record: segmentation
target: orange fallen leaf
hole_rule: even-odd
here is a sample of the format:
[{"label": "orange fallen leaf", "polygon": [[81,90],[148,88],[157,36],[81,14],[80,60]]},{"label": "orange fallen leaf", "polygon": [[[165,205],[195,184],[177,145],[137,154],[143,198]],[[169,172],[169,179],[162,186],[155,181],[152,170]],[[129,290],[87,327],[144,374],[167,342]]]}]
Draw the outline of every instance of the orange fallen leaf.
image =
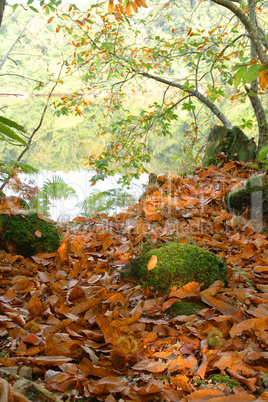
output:
[{"label": "orange fallen leaf", "polygon": [[148,271],[153,270],[156,265],[158,261],[158,259],[156,255],[152,255],[151,259],[150,260],[147,265],[147,267]]}]

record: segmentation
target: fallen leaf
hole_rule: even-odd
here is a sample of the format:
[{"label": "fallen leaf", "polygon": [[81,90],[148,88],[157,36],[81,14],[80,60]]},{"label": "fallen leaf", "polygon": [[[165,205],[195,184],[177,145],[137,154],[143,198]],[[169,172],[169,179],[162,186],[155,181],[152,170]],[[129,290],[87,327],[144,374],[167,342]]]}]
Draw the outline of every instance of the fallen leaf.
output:
[{"label": "fallen leaf", "polygon": [[151,256],[149,263],[148,261],[147,267],[148,271],[153,270],[156,265],[158,261],[158,259],[156,255],[152,255],[152,258]]}]

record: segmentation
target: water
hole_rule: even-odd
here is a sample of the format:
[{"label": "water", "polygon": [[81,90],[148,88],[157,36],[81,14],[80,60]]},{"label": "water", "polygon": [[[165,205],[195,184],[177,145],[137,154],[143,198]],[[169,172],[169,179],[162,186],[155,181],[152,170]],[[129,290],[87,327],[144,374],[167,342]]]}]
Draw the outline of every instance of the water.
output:
[{"label": "water", "polygon": [[[91,195],[93,190],[105,191],[105,190],[122,188],[118,183],[119,175],[105,179],[104,181],[97,182],[96,185],[92,186],[90,180],[95,173],[91,171],[82,170],[66,172],[61,171],[53,172],[43,170],[34,175],[21,175],[22,180],[25,181],[34,180],[39,189],[41,189],[45,181],[49,180],[51,181],[55,175],[60,177],[70,186],[75,190],[77,196],[66,200],[63,199],[51,201],[50,212],[50,216],[53,220],[63,222],[69,221],[80,215],[82,211],[78,204]],[[140,196],[144,191],[144,187],[148,182],[148,175],[146,174],[141,175],[139,180],[133,179],[129,188],[124,187],[123,190],[131,194],[135,200],[138,200]],[[111,213],[119,213],[122,209],[116,206]],[[6,195],[11,195],[11,191]]]}]

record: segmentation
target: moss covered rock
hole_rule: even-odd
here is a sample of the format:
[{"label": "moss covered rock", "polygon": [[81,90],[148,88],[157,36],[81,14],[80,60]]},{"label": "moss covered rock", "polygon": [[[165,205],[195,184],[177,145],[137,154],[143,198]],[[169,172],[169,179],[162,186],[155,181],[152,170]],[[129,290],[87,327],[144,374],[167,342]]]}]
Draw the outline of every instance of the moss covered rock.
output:
[{"label": "moss covered rock", "polygon": [[25,257],[29,257],[40,252],[52,252],[57,250],[60,246],[61,234],[58,228],[57,228],[50,222],[45,221],[39,218],[36,213],[29,213],[25,215],[13,215],[9,216],[4,214],[0,215],[0,248],[8,252],[21,255]]},{"label": "moss covered rock", "polygon": [[[182,286],[191,281],[195,281],[203,284],[203,289],[207,287],[215,281],[218,280],[226,281],[227,268],[221,258],[209,251],[194,245],[171,242],[163,245],[160,248],[149,250],[139,257],[132,260],[121,269],[121,278],[130,280],[153,288],[167,293],[172,285]],[[153,255],[157,256],[158,262],[152,270],[148,271],[147,267],[148,263]]]},{"label": "moss covered rock", "polygon": [[227,206],[230,211],[240,215],[244,214],[247,211],[248,218],[252,219],[256,224],[262,226],[263,223],[267,228],[268,224],[268,177],[265,175],[259,175],[253,177],[247,181],[246,186],[239,189],[233,191],[227,195],[226,200]]},{"label": "moss covered rock", "polygon": [[223,126],[214,126],[209,134],[202,163],[205,166],[212,164],[217,164],[218,162],[214,157],[218,154],[223,153],[228,156],[228,160],[239,160],[247,162],[255,158],[256,156],[256,146],[255,142],[250,139],[244,134],[242,130],[237,127],[233,127],[232,129],[228,129]]}]

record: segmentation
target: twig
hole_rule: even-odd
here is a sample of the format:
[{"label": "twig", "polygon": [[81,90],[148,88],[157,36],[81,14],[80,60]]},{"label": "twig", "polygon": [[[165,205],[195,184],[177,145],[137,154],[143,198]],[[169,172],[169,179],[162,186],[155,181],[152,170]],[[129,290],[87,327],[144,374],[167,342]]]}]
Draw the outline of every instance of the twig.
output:
[{"label": "twig", "polygon": [[[43,396],[51,401],[56,402],[62,402],[62,399],[60,399],[51,392],[39,385],[35,382],[24,378],[14,373],[10,372],[7,370],[0,368],[1,378],[3,375],[10,376],[16,380],[22,381],[23,386],[19,387],[24,389],[24,390],[28,388],[33,387]],[[19,391],[19,389],[16,390]]]},{"label": "twig", "polygon": [[11,47],[7,53],[4,57],[1,63],[0,64],[0,70],[1,70],[4,64],[8,58],[10,53],[12,52],[17,43],[20,39],[25,31],[29,23],[33,17],[31,17],[26,23],[23,29]]}]

